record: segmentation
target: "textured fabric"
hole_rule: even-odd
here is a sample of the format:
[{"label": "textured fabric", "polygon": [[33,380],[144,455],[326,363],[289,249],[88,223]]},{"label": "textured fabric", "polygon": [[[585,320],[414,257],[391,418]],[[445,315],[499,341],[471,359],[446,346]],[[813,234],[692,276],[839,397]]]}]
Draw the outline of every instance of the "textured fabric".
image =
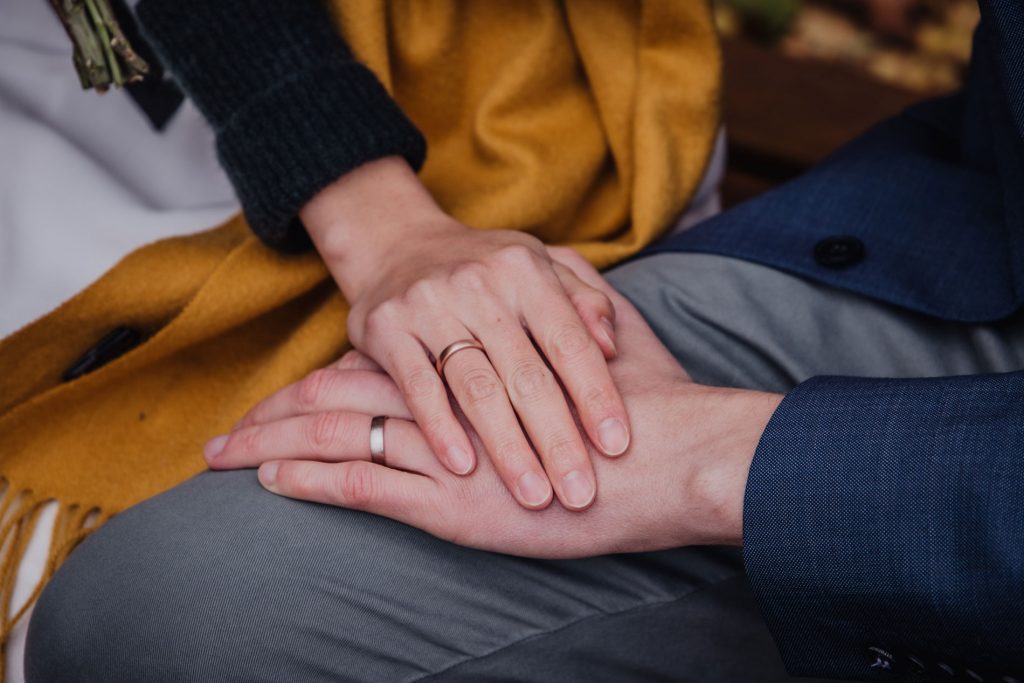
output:
[{"label": "textured fabric", "polygon": [[1024,372],[949,378],[889,380],[819,377],[801,385],[785,399],[767,427],[750,472],[744,510],[745,563],[761,606],[791,673],[842,678],[864,676],[869,647],[879,648],[894,657],[894,669],[910,673],[912,656],[935,668],[940,661],[963,673],[966,668],[986,678],[1024,675]]},{"label": "textured fabric", "polygon": [[[466,550],[381,518],[272,496],[259,486],[252,471],[203,474],[116,517],[77,549],[42,596],[32,623],[27,662],[30,683],[53,680],[242,681],[640,681],[663,680],[719,683],[788,681],[755,609],[735,551],[701,548],[550,563]],[[609,279],[638,306],[690,373],[707,383],[784,391],[813,374],[871,372],[883,375],[923,375],[1024,367],[1024,319],[997,326],[968,326],[932,320],[742,261],[704,255],[666,254],[637,261],[609,272]]]},{"label": "textured fabric", "polygon": [[[868,132],[806,175],[657,246],[656,251],[699,251],[747,259],[945,319],[978,322],[996,320],[1014,313],[1024,302],[1024,141],[1021,112],[1008,103],[1024,101],[1023,32],[1007,30],[1020,25],[1021,5],[1015,0],[981,0],[983,22],[978,31],[967,88],[961,95],[921,104]],[[865,258],[844,268],[829,267],[815,259],[815,245],[831,236],[852,236],[864,244]]]},{"label": "textured fabric", "polygon": [[400,154],[418,171],[426,154],[425,139],[395,104],[374,74],[355,59],[332,25],[323,0],[142,0],[135,10],[150,42],[216,131],[218,155],[235,188],[251,227],[268,245],[290,252],[310,247],[309,237],[297,220],[298,210],[316,193],[348,171],[370,160]]},{"label": "textured fabric", "polygon": [[1024,49],[1021,42],[1024,31],[1024,6],[1015,0],[990,0],[980,2],[983,17],[989,27],[996,72],[1006,86],[1007,100],[1016,131],[1020,137],[1024,138],[1024,80]]},{"label": "textured fabric", "polygon": [[[735,551],[682,550],[641,556],[612,556],[580,561],[542,562],[450,546],[409,527],[382,518],[273,496],[261,488],[253,471],[205,473],[117,517],[74,552],[37,604],[30,628],[26,660],[27,682],[271,683],[281,681],[320,683],[445,680],[488,681],[629,681],[674,680],[773,683],[789,680],[757,612]],[[723,583],[729,609],[707,593]],[[720,662],[718,646],[747,654]],[[562,638],[557,656],[544,651]]]},{"label": "textured fabric", "polygon": [[[719,55],[706,3],[590,1],[583,3],[409,3],[343,2],[338,8],[355,55],[372,69],[425,132],[433,151],[421,174],[426,185],[454,217],[477,227],[528,230],[545,241],[575,246],[600,267],[636,252],[670,226],[699,184],[716,133]],[[257,401],[333,359],[346,348],[345,304],[316,255],[288,256],[264,248],[239,216],[215,231],[154,244],[129,255],[105,277],[48,316],[0,343],[0,473],[7,482],[0,505],[10,506],[9,524],[1,529],[0,615],[7,615],[13,574],[47,500],[60,502],[50,561],[55,568],[89,530],[127,507],[204,470],[200,444],[227,429]],[[62,373],[111,330],[124,324],[140,331],[142,344],[74,382],[61,382]]]},{"label": "textured fabric", "polygon": [[704,2],[609,0],[528,0],[520,2],[420,2],[416,0],[335,1],[333,5],[341,31],[356,56],[379,76],[406,113],[427,137],[430,153],[419,176],[445,211],[473,227],[526,230],[548,243],[571,244],[598,267],[606,267],[638,252],[666,232],[696,191],[714,145],[719,116],[721,62],[709,5]]},{"label": "textured fabric", "polygon": [[[1024,376],[1016,373],[917,380],[821,378],[799,388],[786,398],[768,426],[749,473],[744,512],[744,548],[749,578],[791,673],[866,678],[890,676],[885,666],[908,675],[918,661],[936,673],[940,662],[964,675],[1024,678],[1024,548],[1022,404]],[[696,251],[730,255],[761,263],[938,318],[966,321],[997,321],[988,330],[1019,320],[1024,294],[1024,159],[1021,100],[1024,90],[1020,3],[984,0],[968,88],[960,95],[920,105],[875,129],[802,178],[657,247],[661,251]],[[815,245],[829,236],[852,236],[864,245],[864,258],[837,269],[815,255]],[[954,366],[946,375],[1022,369],[1017,365]],[[856,348],[857,336],[830,341]],[[899,356],[917,349],[882,349]]]},{"label": "textured fabric", "polygon": [[[141,110],[126,92],[112,91],[101,97],[82,89],[74,69],[70,68],[71,50],[67,36],[48,2],[0,0],[0,243],[0,336],[5,336],[46,313],[101,275],[128,251],[159,238],[203,229],[238,212],[232,189],[215,158],[212,133],[196,109],[187,103],[160,133],[155,132]],[[53,516],[43,509],[11,590],[12,603],[19,607],[31,594],[47,567],[47,550],[53,531]],[[27,623],[24,619],[13,628],[2,652],[7,683],[23,683],[22,664]]]}]

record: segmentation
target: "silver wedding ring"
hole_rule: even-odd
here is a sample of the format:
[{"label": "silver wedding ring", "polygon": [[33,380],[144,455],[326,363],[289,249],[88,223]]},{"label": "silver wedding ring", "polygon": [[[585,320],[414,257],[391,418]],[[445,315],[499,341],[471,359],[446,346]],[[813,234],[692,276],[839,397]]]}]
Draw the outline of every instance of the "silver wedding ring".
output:
[{"label": "silver wedding ring", "polygon": [[384,432],[387,416],[374,416],[371,421],[369,434],[370,440],[370,452],[371,460],[374,464],[385,465],[385,449]]}]

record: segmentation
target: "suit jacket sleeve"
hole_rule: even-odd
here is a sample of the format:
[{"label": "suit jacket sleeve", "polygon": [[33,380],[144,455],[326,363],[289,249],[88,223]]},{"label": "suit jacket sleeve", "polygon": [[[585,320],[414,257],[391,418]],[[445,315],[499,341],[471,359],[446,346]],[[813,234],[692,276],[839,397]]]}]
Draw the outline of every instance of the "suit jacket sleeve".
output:
[{"label": "suit jacket sleeve", "polygon": [[785,399],[767,427],[753,461],[746,490],[744,516],[744,551],[746,567],[759,603],[789,671],[797,675],[873,680],[900,680],[922,668],[938,675],[951,668],[964,680],[1024,681],[1024,371],[1007,374],[900,380],[819,377],[801,384]]},{"label": "suit jacket sleeve", "polygon": [[309,247],[308,237],[296,218],[299,209],[315,194],[348,171],[368,161],[390,155],[402,155],[418,170],[427,152],[424,138],[389,96],[374,74],[355,59],[334,26],[322,0],[142,0],[135,10],[143,33],[163,61],[215,130],[218,156],[234,187],[253,230],[271,247],[292,251]]}]

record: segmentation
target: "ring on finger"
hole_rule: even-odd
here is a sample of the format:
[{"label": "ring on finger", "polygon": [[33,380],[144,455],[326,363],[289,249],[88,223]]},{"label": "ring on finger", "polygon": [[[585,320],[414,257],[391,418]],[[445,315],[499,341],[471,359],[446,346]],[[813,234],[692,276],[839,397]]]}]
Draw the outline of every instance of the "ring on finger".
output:
[{"label": "ring on finger", "polygon": [[477,339],[465,339],[459,340],[450,344],[443,349],[439,355],[436,362],[436,368],[439,375],[443,378],[445,365],[458,352],[469,349],[477,349],[487,354],[482,344]]},{"label": "ring on finger", "polygon": [[381,465],[386,465],[385,454],[384,432],[387,416],[374,416],[371,421],[369,434],[371,463]]}]

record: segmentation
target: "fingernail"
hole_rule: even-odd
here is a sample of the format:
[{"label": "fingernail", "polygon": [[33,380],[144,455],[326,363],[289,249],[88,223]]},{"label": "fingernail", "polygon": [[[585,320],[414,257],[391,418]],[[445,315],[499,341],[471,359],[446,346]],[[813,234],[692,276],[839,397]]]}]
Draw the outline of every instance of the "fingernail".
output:
[{"label": "fingernail", "polygon": [[527,471],[518,478],[517,485],[521,500],[531,506],[539,506],[544,504],[549,498],[551,494],[550,486],[546,478],[542,477],[533,471]]},{"label": "fingernail", "polygon": [[600,322],[604,338],[614,353],[617,353],[617,349],[613,339],[614,327],[611,321],[606,317],[601,317]]},{"label": "fingernail", "polygon": [[228,435],[220,435],[208,441],[204,447],[204,455],[207,460],[211,460],[221,453],[228,439]]},{"label": "fingernail", "polygon": [[449,463],[452,469],[456,474],[465,475],[471,471],[474,463],[471,455],[466,450],[459,447],[454,447],[448,450]]},{"label": "fingernail", "polygon": [[563,494],[568,505],[574,508],[584,508],[592,502],[596,492],[595,486],[589,477],[579,470],[572,470],[562,479],[563,487]]},{"label": "fingernail", "polygon": [[258,473],[259,480],[263,486],[269,490],[274,491],[274,485],[276,481],[279,465],[278,463],[273,462],[269,463],[266,463],[259,468]]},{"label": "fingernail", "polygon": [[626,428],[622,421],[617,418],[609,418],[601,422],[598,428],[598,435],[603,451],[608,455],[615,456],[620,455],[625,452],[629,445],[630,438]]}]

